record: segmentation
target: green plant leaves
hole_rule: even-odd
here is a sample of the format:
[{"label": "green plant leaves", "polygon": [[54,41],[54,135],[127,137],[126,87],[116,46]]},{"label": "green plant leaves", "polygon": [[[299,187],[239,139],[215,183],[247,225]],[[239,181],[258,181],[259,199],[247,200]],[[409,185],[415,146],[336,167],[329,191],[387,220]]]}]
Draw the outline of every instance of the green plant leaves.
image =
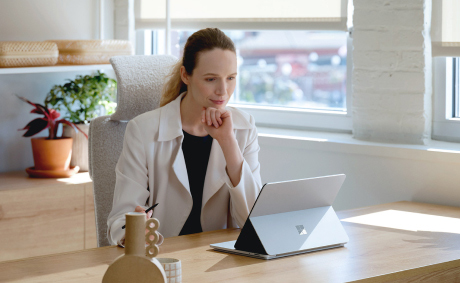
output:
[{"label": "green plant leaves", "polygon": [[62,85],[55,85],[50,91],[45,99],[45,106],[51,105],[53,109],[58,109],[67,116],[64,117],[75,123],[82,123],[87,122],[101,115],[110,115],[115,111],[116,103],[116,95],[117,85],[116,81],[106,76],[107,75],[98,71],[97,74],[84,76],[78,75],[75,80],[68,79],[68,82]]}]

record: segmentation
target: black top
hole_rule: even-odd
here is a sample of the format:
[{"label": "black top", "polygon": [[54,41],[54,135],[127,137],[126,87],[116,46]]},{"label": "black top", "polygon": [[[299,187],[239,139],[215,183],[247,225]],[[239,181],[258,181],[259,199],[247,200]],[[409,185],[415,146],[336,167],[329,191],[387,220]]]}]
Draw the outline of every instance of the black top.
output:
[{"label": "black top", "polygon": [[213,138],[209,135],[204,137],[199,137],[191,135],[184,131],[184,138],[182,144],[182,150],[184,155],[187,171],[189,182],[190,191],[193,199],[193,207],[191,212],[179,235],[183,235],[202,232],[201,221],[200,221],[202,201],[204,183],[212,142]]}]

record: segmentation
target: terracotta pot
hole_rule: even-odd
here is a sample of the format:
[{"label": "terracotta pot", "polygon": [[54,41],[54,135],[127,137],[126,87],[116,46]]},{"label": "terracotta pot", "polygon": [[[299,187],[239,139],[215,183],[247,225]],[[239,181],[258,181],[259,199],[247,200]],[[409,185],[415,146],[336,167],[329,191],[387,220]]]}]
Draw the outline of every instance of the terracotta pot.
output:
[{"label": "terracotta pot", "polygon": [[[73,139],[72,152],[70,167],[79,166],[80,168],[79,172],[86,172],[89,170],[88,155],[88,139],[80,132],[76,132],[74,128],[64,124],[63,131],[63,137],[69,137]],[[76,124],[80,129],[88,135],[89,131],[89,124]]]},{"label": "terracotta pot", "polygon": [[33,138],[31,139],[35,169],[38,170],[69,170],[72,148],[72,138],[49,139],[45,138]]}]

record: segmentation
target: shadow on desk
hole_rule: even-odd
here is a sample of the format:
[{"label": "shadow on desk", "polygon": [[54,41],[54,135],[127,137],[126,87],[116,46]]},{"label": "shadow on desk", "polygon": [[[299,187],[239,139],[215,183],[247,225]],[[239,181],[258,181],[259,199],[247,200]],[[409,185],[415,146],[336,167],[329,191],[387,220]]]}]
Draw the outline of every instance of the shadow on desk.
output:
[{"label": "shadow on desk", "polygon": [[460,235],[451,233],[432,232],[418,231],[416,234],[424,239],[412,240],[403,240],[410,243],[421,244],[420,248],[434,249],[434,248],[446,250],[460,250]]},{"label": "shadow on desk", "polygon": [[[420,249],[436,249],[448,251],[456,250],[460,250],[460,234],[453,233],[426,231],[412,231],[397,229],[352,223],[341,222],[347,232],[347,227],[354,227],[353,232],[362,229],[390,233],[397,235],[397,241],[394,241],[394,248],[398,248],[399,245],[405,245],[409,243],[414,244],[420,244],[415,248]],[[352,245],[357,241],[361,241],[366,242],[366,240],[361,238],[363,235],[362,233],[360,238],[350,235],[350,242],[346,246],[350,247]],[[358,244],[361,249],[372,248],[365,246],[362,242]],[[372,242],[373,245],[376,242]]]},{"label": "shadow on desk", "polygon": [[[217,271],[234,268],[243,266],[247,266],[257,264],[262,264],[266,261],[265,260],[248,257],[237,255],[230,254],[221,260],[205,271],[206,272],[210,272]],[[206,251],[209,252],[222,254],[223,252],[214,251],[213,249],[210,249]]]}]

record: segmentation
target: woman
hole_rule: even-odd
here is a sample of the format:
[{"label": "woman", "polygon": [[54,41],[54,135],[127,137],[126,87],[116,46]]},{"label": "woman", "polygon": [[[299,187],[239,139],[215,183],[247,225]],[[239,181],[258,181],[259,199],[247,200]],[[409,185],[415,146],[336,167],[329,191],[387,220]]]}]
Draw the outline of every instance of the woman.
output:
[{"label": "woman", "polygon": [[155,209],[147,214],[147,218],[154,217],[160,221],[159,232],[165,237],[174,236],[233,227],[242,227],[257,197],[261,187],[260,166],[258,159],[259,146],[253,117],[235,108],[226,106],[236,86],[237,65],[236,54],[233,42],[223,32],[216,28],[208,28],[196,32],[189,37],[184,48],[184,55],[174,68],[164,89],[159,108],[137,116],[128,123],[125,134],[123,148],[116,167],[116,182],[112,210],[108,218],[108,238],[111,243],[123,245],[124,235],[125,213],[132,211],[143,212],[151,205],[160,203]]}]

